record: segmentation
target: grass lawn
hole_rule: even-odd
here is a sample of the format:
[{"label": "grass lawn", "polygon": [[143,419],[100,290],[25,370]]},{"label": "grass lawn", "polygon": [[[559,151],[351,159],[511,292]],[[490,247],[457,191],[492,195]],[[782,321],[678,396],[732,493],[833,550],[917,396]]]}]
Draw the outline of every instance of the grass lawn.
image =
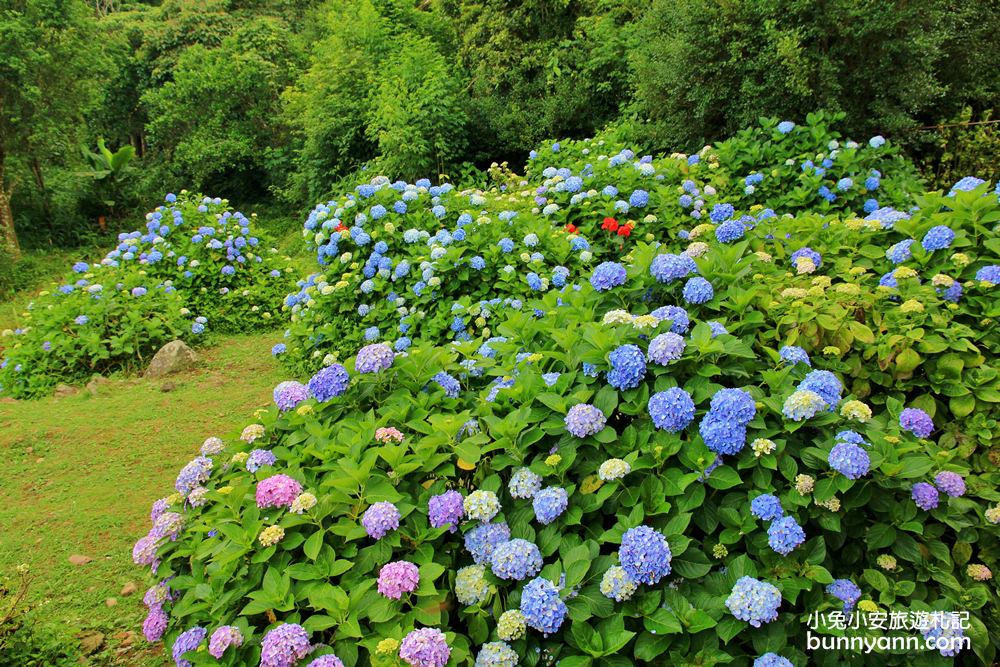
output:
[{"label": "grass lawn", "polygon": [[[163,381],[147,381],[137,377],[112,379],[93,396],[84,391],[71,397],[0,403],[0,487],[6,491],[0,511],[0,577],[11,575],[18,564],[28,563],[34,576],[27,601],[42,605],[37,618],[73,646],[80,631],[97,631],[106,635],[102,649],[79,664],[159,666],[171,662],[159,646],[149,647],[140,633],[144,609],[140,598],[149,584],[144,572],[130,561],[132,544],[148,530],[150,503],[171,492],[177,471],[196,454],[203,440],[210,435],[231,435],[251,420],[255,409],[269,404],[272,386],[286,378],[268,352],[281,332],[225,338],[201,353],[202,363],[196,370],[169,378],[175,389],[162,392]],[[129,581],[139,584],[139,592],[123,598],[119,593]],[[68,559],[76,553],[94,559],[83,565],[72,565]]]}]

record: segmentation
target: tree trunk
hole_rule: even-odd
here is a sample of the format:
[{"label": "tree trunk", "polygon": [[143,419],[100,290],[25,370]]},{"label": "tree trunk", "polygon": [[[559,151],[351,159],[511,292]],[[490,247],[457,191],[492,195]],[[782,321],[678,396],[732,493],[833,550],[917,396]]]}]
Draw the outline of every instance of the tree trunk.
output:
[{"label": "tree trunk", "polygon": [[14,188],[13,184],[8,188],[6,184],[5,163],[5,153],[0,146],[0,244],[5,245],[15,261],[20,258],[20,248],[17,237],[10,202],[12,193]]}]

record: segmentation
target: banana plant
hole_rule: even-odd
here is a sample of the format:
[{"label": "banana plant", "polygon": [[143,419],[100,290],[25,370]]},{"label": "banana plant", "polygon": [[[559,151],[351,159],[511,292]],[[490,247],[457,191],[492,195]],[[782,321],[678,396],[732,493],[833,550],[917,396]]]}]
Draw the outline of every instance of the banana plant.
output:
[{"label": "banana plant", "polygon": [[85,147],[81,148],[85,158],[91,164],[92,170],[77,173],[80,176],[92,178],[98,186],[99,196],[103,204],[110,209],[114,208],[116,195],[123,177],[127,170],[131,161],[135,154],[135,148],[130,145],[123,146],[113,153],[107,148],[103,138],[99,138],[97,144],[98,149],[96,153]]}]

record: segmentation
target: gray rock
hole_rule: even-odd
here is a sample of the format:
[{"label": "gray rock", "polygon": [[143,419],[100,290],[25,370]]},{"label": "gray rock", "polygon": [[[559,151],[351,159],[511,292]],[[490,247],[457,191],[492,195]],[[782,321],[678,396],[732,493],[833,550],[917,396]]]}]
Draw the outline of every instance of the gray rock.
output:
[{"label": "gray rock", "polygon": [[182,341],[176,340],[168,343],[161,348],[153,358],[144,375],[147,378],[159,378],[174,373],[186,370],[193,367],[197,362],[198,358],[194,351]]},{"label": "gray rock", "polygon": [[109,382],[109,380],[101,375],[96,375],[87,383],[86,388],[87,392],[91,395],[96,395],[101,387]]}]

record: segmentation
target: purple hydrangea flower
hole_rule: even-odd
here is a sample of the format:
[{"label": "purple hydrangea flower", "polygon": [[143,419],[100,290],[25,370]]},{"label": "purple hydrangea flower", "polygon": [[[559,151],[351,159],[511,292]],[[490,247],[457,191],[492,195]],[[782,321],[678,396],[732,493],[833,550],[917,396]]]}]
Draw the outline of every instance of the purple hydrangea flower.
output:
[{"label": "purple hydrangea flower", "polygon": [[361,523],[369,536],[377,540],[382,538],[391,531],[398,529],[401,517],[399,510],[391,502],[381,501],[373,504],[367,509],[362,517]]},{"label": "purple hydrangea flower", "polygon": [[169,620],[168,616],[161,606],[157,605],[150,608],[142,627],[144,636],[149,643],[154,643],[159,641],[165,633]]},{"label": "purple hydrangea flower", "polygon": [[293,667],[297,662],[305,657],[312,649],[309,639],[309,632],[299,624],[285,623],[267,632],[264,636],[261,643],[261,660],[260,667]]},{"label": "purple hydrangea flower", "polygon": [[401,643],[399,653],[400,657],[412,667],[444,667],[449,659],[451,650],[447,643],[446,635],[436,628],[419,628],[408,633]]},{"label": "purple hydrangea flower", "polygon": [[179,635],[175,641],[172,648],[172,656],[177,667],[192,667],[192,663],[182,657],[187,653],[195,651],[206,637],[208,633],[206,629],[199,626],[195,626]]},{"label": "purple hydrangea flower", "polygon": [[959,474],[949,471],[941,471],[935,478],[935,483],[938,488],[949,496],[954,497],[959,497],[965,494],[966,488],[964,480]]},{"label": "purple hydrangea flower", "polygon": [[623,534],[618,556],[622,567],[635,582],[653,585],[658,583],[662,578],[670,574],[672,554],[666,538],[659,532],[648,526],[637,526],[629,529]]},{"label": "purple hydrangea flower", "polygon": [[244,638],[239,629],[234,626],[228,625],[217,628],[212,634],[209,643],[209,654],[216,659],[221,659],[226,650],[231,646],[240,647],[243,645]]},{"label": "purple hydrangea flower", "polygon": [[395,561],[386,564],[381,568],[377,582],[377,588],[380,593],[388,598],[399,600],[403,593],[413,592],[417,588],[419,581],[419,568],[414,564],[407,561]]},{"label": "purple hydrangea flower", "polygon": [[309,663],[308,663],[307,667],[345,667],[343,662],[334,654],[327,654],[317,658]]},{"label": "purple hydrangea flower", "polygon": [[647,353],[649,360],[660,365],[668,365],[671,361],[675,361],[681,358],[686,347],[686,343],[683,337],[673,332],[666,332],[655,337],[650,343],[648,347]]},{"label": "purple hydrangea flower", "polygon": [[428,503],[429,524],[435,528],[449,527],[450,532],[456,532],[458,524],[464,514],[464,499],[460,491],[450,490],[442,494],[432,496]]},{"label": "purple hydrangea flower", "polygon": [[286,381],[278,384],[273,391],[273,398],[276,405],[281,411],[287,411],[293,409],[300,403],[309,397],[309,391],[307,386],[296,381]]},{"label": "purple hydrangea flower", "polygon": [[394,353],[391,347],[385,343],[375,343],[364,347],[360,349],[357,355],[355,363],[355,368],[357,372],[363,374],[376,373],[388,369],[392,365],[394,358]]},{"label": "purple hydrangea flower", "polygon": [[930,436],[934,429],[934,425],[930,416],[923,410],[916,408],[906,408],[901,412],[899,421],[901,428],[910,432],[920,438],[926,438]]},{"label": "purple hydrangea flower", "polygon": [[276,462],[276,457],[272,451],[260,449],[255,449],[250,452],[246,461],[246,468],[248,472],[254,473],[264,466],[273,466]]},{"label": "purple hydrangea flower", "polygon": [[198,456],[187,464],[182,469],[179,473],[175,482],[175,489],[182,494],[187,494],[192,489],[205,483],[209,478],[213,467],[213,463],[211,459],[203,456]]},{"label": "purple hydrangea flower", "polygon": [[931,484],[924,482],[915,483],[912,489],[911,495],[917,506],[922,509],[928,511],[936,508],[939,503],[939,494],[937,489]]}]

